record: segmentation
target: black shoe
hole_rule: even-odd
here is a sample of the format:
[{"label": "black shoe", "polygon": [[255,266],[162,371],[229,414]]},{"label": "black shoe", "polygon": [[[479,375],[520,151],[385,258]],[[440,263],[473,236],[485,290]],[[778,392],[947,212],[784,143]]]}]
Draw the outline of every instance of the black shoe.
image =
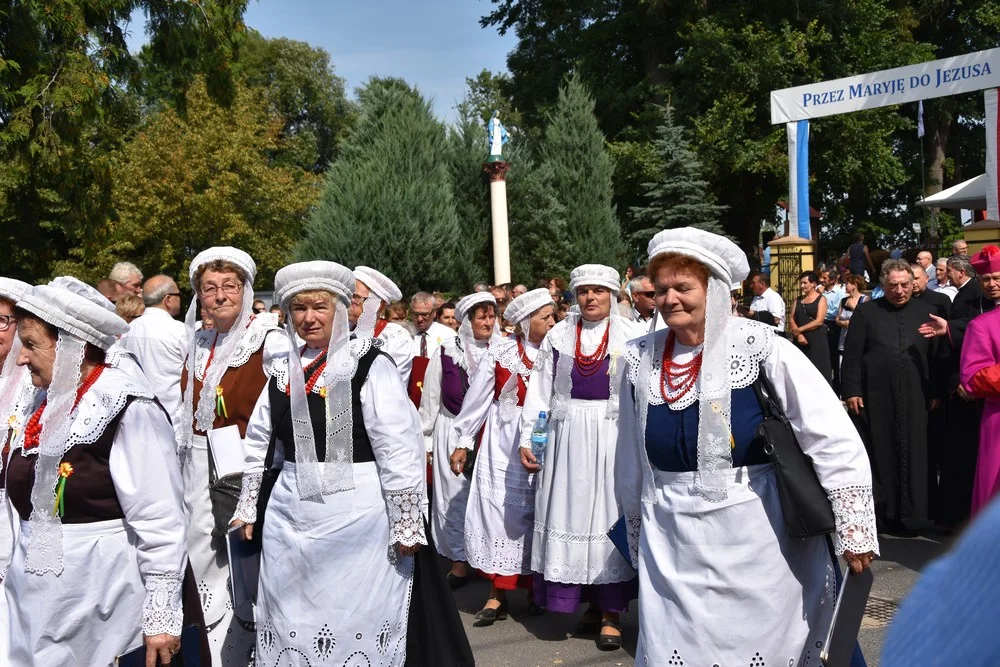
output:
[{"label": "black shoe", "polygon": [[489,608],[485,607],[475,614],[475,618],[474,627],[486,627],[491,626],[495,621],[504,620],[508,617],[508,605],[506,600],[503,600],[498,608]]},{"label": "black shoe", "polygon": [[[596,641],[597,648],[602,651],[611,651],[616,650],[622,647],[622,638],[621,634],[615,636],[611,635],[600,634]],[[601,628],[607,627],[616,630],[621,633],[621,628],[619,624],[609,620],[605,620],[601,622]]]},{"label": "black shoe", "polygon": [[458,576],[451,572],[447,573],[447,580],[451,589],[456,590],[467,585],[469,579],[468,575],[464,576]]}]

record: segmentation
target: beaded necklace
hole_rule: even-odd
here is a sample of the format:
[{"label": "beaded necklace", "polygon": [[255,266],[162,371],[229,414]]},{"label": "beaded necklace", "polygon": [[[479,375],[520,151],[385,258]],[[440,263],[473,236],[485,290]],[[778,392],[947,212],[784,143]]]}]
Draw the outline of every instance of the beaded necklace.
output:
[{"label": "beaded necklace", "polygon": [[[24,443],[23,448],[26,452],[39,446],[42,427],[40,421],[47,403],[47,398],[32,415],[28,421],[24,430]],[[106,365],[103,364],[95,366],[90,372],[78,389],[75,401],[72,410],[75,410],[83,396],[93,385],[101,375]]]},{"label": "beaded necklace", "polygon": [[529,371],[533,369],[534,362],[529,359],[526,353],[525,347],[519,336],[516,340],[519,357],[524,368]]},{"label": "beaded necklace", "polygon": [[703,356],[701,351],[689,362],[682,364],[674,362],[672,358],[676,340],[675,332],[669,331],[661,362],[660,389],[663,399],[669,404],[673,404],[685,396],[695,384],[701,368]]},{"label": "beaded necklace", "polygon": [[587,377],[594,375],[600,368],[607,353],[609,344],[610,320],[608,321],[601,341],[594,353],[586,356],[582,351],[581,335],[583,328],[583,321],[581,318],[576,325],[576,341],[574,358],[574,362],[578,371],[582,376]]},{"label": "beaded necklace", "polygon": [[[305,385],[305,394],[307,395],[311,393],[319,379],[322,375],[327,365],[327,353],[324,351],[314,359],[307,364],[303,369],[305,372],[310,374]],[[325,398],[326,391],[325,387],[320,389],[320,395]],[[286,395],[290,395],[290,382],[285,389]],[[306,347],[303,347],[299,355],[304,354]]]}]

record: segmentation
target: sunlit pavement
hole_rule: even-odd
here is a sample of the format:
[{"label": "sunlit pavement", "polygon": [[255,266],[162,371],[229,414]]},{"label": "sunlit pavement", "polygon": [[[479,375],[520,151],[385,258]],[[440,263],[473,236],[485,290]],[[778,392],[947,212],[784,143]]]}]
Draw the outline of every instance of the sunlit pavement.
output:
[{"label": "sunlit pavement", "polygon": [[[621,650],[603,653],[596,648],[593,636],[579,637],[572,634],[580,615],[545,614],[541,616],[528,616],[525,593],[517,590],[509,595],[510,617],[487,628],[473,628],[474,614],[483,606],[489,591],[489,584],[486,580],[472,578],[469,585],[454,593],[479,667],[522,667],[558,665],[575,666],[629,666],[634,664],[637,623],[636,602],[631,611],[621,617],[626,646]],[[860,638],[869,666],[878,666],[878,655],[888,624],[898,605],[913,585],[919,571],[930,560],[945,549],[948,539],[933,535],[911,538],[900,538],[885,536],[880,537],[882,557],[873,564],[876,579]]]}]

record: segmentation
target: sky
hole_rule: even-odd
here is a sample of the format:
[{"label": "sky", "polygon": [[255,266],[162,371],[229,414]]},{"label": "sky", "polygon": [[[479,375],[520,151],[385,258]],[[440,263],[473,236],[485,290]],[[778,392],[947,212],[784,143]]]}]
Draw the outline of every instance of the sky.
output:
[{"label": "sky", "polygon": [[[326,50],[330,55],[335,73],[345,79],[350,95],[372,75],[401,77],[419,89],[433,104],[438,117],[449,122],[455,119],[455,106],[464,94],[466,77],[473,77],[485,68],[494,72],[506,71],[506,55],[517,45],[513,32],[501,37],[495,28],[480,28],[478,20],[495,6],[488,0],[249,0],[245,17],[246,24],[269,38],[282,37],[303,41]],[[144,19],[140,14],[131,27],[129,41],[131,50],[137,50],[145,40],[142,27]]]}]

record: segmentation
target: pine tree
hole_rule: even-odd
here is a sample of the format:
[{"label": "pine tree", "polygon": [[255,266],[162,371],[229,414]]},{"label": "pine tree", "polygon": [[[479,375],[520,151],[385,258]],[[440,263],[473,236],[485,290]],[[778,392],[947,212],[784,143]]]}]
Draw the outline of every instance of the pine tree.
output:
[{"label": "pine tree", "polygon": [[724,233],[719,220],[727,207],[716,205],[703,174],[701,162],[687,140],[683,127],[674,122],[673,109],[670,105],[660,108],[661,121],[657,129],[657,137],[653,142],[659,161],[656,181],[642,183],[642,189],[647,205],[633,207],[629,210],[636,230],[630,237],[630,242],[643,251],[651,238],[660,230],[689,226],[720,234]]},{"label": "pine tree", "polygon": [[569,250],[565,261],[571,266],[589,263],[600,263],[615,267],[621,264],[625,253],[621,231],[612,202],[613,190],[612,180],[613,165],[594,114],[595,103],[583,84],[575,76],[568,79],[560,89],[557,102],[549,117],[541,152],[541,169],[550,176],[556,200],[562,208],[567,221]]},{"label": "pine tree", "polygon": [[457,251],[461,240],[449,174],[445,127],[432,116],[431,107],[418,92],[399,79],[372,79],[359,94],[361,113],[357,123],[344,142],[340,156],[327,173],[319,203],[308,224],[297,254],[299,260],[328,259],[353,267],[361,264],[373,266],[393,279],[406,294],[419,289],[449,289],[454,286],[460,257]]},{"label": "pine tree", "polygon": [[492,283],[491,264],[491,228],[489,188],[482,166],[489,152],[486,137],[485,123],[474,117],[471,109],[460,105],[457,125],[450,130],[448,141],[448,162],[461,240],[457,281],[453,288],[460,291],[470,289],[475,282],[483,280]]}]

